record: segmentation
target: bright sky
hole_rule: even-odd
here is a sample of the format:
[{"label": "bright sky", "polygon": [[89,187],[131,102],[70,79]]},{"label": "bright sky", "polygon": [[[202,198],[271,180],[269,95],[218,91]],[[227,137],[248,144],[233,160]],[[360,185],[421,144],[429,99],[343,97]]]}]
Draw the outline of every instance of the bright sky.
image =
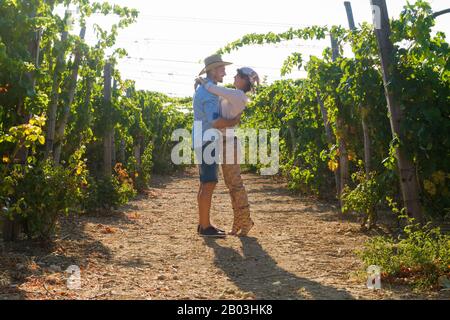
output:
[{"label": "bright sky", "polygon": [[[311,25],[340,25],[348,27],[343,0],[320,0],[310,1],[288,0],[232,0],[222,1],[198,0],[194,1],[178,0],[151,1],[137,0],[109,0],[107,2],[138,9],[140,14],[137,22],[126,29],[120,31],[117,44],[128,51],[129,57],[121,60],[119,66],[123,78],[136,80],[136,88],[162,92],[174,96],[193,96],[193,80],[203,66],[203,59],[228,43],[250,33],[283,32],[291,27],[296,28]],[[246,47],[223,56],[224,60],[234,62],[227,69],[227,75],[224,82],[231,83],[237,67],[246,66],[253,67],[259,74],[261,78],[266,77],[268,82],[281,78],[279,70],[285,58],[292,52],[300,52],[306,57],[312,54],[319,55],[328,44],[329,40],[319,42],[291,41],[276,45]],[[352,0],[352,6],[356,24],[366,21],[372,21],[370,0]],[[397,17],[406,1],[402,0],[387,0],[389,15]],[[438,17],[436,29],[450,35],[450,14]],[[434,12],[450,7],[448,0],[431,0]],[[111,23],[112,18],[95,16],[95,23],[105,26]],[[89,42],[95,38],[91,27],[86,36]],[[302,77],[303,72],[296,72],[288,77]]]}]

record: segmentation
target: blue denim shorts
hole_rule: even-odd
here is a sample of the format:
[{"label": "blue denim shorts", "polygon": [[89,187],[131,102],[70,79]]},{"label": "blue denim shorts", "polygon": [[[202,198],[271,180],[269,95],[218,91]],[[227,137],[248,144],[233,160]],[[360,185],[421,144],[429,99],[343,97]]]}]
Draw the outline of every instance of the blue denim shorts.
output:
[{"label": "blue denim shorts", "polygon": [[[209,143],[205,143],[202,148],[202,153],[201,158],[202,160],[200,165],[199,163],[199,168],[200,182],[203,183],[209,183],[213,182],[217,183],[218,181],[218,164],[215,162],[211,164],[207,164],[203,159],[203,154],[204,150]],[[213,150],[211,154],[214,158],[215,154],[215,150]]]}]

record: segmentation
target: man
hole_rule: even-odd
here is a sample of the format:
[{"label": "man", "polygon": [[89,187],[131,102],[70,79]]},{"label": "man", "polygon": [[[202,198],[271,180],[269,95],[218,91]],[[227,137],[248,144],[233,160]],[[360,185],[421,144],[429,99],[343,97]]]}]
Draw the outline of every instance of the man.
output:
[{"label": "man", "polygon": [[[217,141],[213,142],[212,137],[204,135],[205,131],[212,129],[221,129],[234,126],[238,124],[240,120],[240,115],[233,119],[229,120],[225,119],[220,116],[220,106],[218,97],[208,92],[202,84],[197,88],[193,98],[194,118],[194,122],[201,125],[201,131],[194,123],[194,147],[197,157],[200,162],[199,167],[200,181],[200,185],[197,198],[199,210],[199,222],[197,231],[200,236],[207,237],[225,237],[225,232],[211,225],[210,218],[210,212],[212,196],[218,180],[218,165],[217,161],[211,163],[205,159],[206,156],[205,149],[211,149],[211,143],[216,143],[217,147]],[[213,55],[208,57],[204,60],[205,66],[199,75],[206,73],[207,77],[205,81],[215,83],[222,83],[225,75],[225,66],[232,63],[222,61],[221,55]],[[215,151],[213,148],[212,156],[215,157]]]}]

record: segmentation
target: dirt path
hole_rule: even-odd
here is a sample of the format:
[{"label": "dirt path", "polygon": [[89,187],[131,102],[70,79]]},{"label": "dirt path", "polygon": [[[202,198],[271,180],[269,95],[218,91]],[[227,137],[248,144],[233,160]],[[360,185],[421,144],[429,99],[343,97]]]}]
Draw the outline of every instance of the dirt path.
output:
[{"label": "dirt path", "polygon": [[[248,238],[229,237],[225,239],[205,240],[196,235],[197,212],[196,197],[198,182],[196,170],[190,169],[172,176],[155,176],[148,195],[132,202],[126,207],[107,215],[89,215],[64,221],[58,238],[50,248],[25,242],[12,245],[0,243],[0,299],[185,299],[402,299],[420,298],[405,289],[384,287],[382,291],[374,292],[366,289],[364,279],[351,275],[360,269],[360,263],[353,253],[368,237],[361,233],[356,222],[341,220],[332,206],[290,194],[282,183],[252,174],[245,174],[244,178],[256,226]],[[213,197],[212,215],[215,225],[229,229],[232,219],[231,204],[225,186],[221,180]],[[70,265],[78,265],[81,269],[81,290],[67,290],[65,269]]]}]

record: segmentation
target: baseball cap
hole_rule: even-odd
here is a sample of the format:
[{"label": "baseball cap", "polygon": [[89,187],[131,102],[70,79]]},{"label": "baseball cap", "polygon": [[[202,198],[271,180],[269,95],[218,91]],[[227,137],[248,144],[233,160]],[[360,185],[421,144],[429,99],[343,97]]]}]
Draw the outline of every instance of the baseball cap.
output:
[{"label": "baseball cap", "polygon": [[243,75],[248,76],[251,86],[253,87],[260,82],[258,74],[251,68],[249,67],[244,67],[237,69],[237,71],[238,73]]}]

